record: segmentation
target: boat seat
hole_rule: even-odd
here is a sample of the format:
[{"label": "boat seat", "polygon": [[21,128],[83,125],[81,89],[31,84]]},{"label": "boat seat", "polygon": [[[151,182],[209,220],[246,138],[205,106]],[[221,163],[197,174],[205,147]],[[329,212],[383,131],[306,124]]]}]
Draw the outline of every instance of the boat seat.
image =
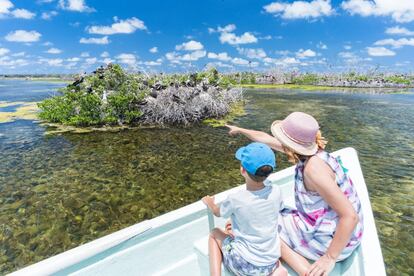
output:
[{"label": "boat seat", "polygon": [[[197,260],[199,267],[201,276],[208,276],[210,275],[209,270],[209,265],[208,244],[208,236],[206,236],[194,243],[194,249],[197,256]],[[227,276],[231,276],[234,274],[230,273],[222,264],[222,275]]]},{"label": "boat seat", "polygon": [[[355,258],[358,258],[360,249],[358,248],[353,254],[344,261],[337,263],[334,268],[329,275],[332,276],[353,276],[360,275],[361,268],[360,267],[360,262],[356,261]],[[201,276],[209,276],[209,267],[208,244],[208,236],[205,236],[194,243],[194,247]],[[286,263],[282,263],[288,271],[288,275],[297,275]],[[230,272],[229,272],[222,264],[222,275],[227,276],[234,275]]]}]

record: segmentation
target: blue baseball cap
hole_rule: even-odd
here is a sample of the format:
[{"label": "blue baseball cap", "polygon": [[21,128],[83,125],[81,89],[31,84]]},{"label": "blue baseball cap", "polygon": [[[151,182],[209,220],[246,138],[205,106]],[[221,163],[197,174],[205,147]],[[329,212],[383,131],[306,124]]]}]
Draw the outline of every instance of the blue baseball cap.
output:
[{"label": "blue baseball cap", "polygon": [[238,149],[235,155],[236,158],[241,161],[242,167],[246,169],[246,171],[253,175],[255,175],[258,169],[263,166],[267,165],[272,167],[272,169],[275,169],[276,165],[275,155],[271,148],[265,144],[256,142],[255,142],[243,147]]}]

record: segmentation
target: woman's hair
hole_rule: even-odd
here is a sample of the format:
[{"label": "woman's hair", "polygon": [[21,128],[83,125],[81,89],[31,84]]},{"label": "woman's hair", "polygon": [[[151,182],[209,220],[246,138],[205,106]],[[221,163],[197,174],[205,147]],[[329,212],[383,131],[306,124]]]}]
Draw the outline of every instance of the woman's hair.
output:
[{"label": "woman's hair", "polygon": [[[294,164],[298,163],[299,161],[305,159],[307,156],[300,155],[290,148],[284,145],[282,145],[284,151],[288,157],[288,161]],[[318,147],[318,150],[322,150],[325,149],[327,142],[327,140],[322,136],[321,131],[318,131],[316,135],[316,143]]]},{"label": "woman's hair", "polygon": [[272,167],[268,165],[265,165],[257,169],[256,173],[254,175],[246,171],[249,177],[254,181],[258,182],[262,182],[273,172],[273,168]]}]

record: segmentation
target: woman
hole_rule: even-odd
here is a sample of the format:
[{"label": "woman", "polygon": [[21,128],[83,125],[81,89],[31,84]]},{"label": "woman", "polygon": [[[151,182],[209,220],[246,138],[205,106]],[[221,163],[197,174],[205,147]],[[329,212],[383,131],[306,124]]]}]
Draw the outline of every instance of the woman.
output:
[{"label": "woman", "polygon": [[[326,275],[334,268],[335,262],[346,259],[359,246],[363,231],[361,206],[351,179],[347,175],[339,158],[334,158],[324,150],[326,143],[319,130],[318,122],[310,115],[300,112],[293,112],[282,121],[275,121],[270,128],[273,136],[260,131],[250,130],[228,125],[230,135],[242,134],[251,140],[264,143],[277,151],[287,154],[289,161],[296,164],[295,177],[295,196],[296,210],[283,210],[279,222],[280,235],[282,240],[281,251],[282,259],[300,275],[307,275],[311,276]],[[307,259],[316,261],[311,265]]]}]

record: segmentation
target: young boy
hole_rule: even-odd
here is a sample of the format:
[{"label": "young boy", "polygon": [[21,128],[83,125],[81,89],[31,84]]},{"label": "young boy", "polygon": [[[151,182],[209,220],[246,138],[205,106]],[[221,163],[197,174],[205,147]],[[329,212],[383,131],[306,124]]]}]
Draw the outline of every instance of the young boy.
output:
[{"label": "young boy", "polygon": [[214,203],[214,197],[206,196],[201,200],[211,209],[215,216],[227,218],[231,216],[232,224],[232,235],[217,228],[213,229],[210,234],[209,241],[210,275],[221,275],[221,266],[222,258],[226,268],[236,275],[283,275],[287,275],[287,271],[279,264],[280,250],[280,243],[278,233],[278,215],[281,203],[281,196],[278,187],[266,186],[262,183],[274,169],[276,165],[274,152],[267,145],[260,143],[252,143],[239,149],[236,153],[236,157],[241,163],[240,171],[246,182],[246,189],[231,195],[219,206]]}]

